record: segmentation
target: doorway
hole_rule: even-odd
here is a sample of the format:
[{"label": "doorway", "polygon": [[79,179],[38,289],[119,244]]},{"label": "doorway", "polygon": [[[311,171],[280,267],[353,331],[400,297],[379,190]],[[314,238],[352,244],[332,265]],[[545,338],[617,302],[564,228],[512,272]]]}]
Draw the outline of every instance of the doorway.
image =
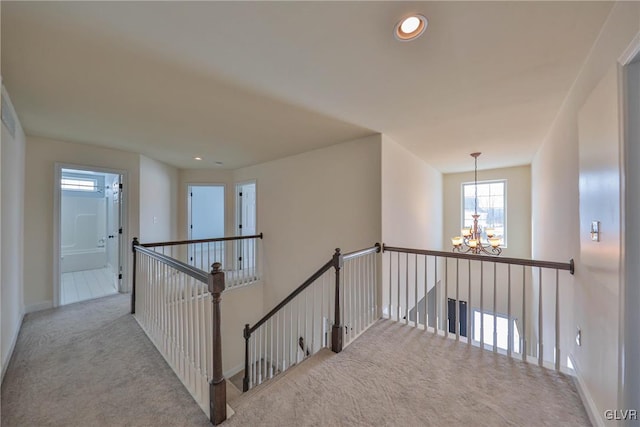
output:
[{"label": "doorway", "polygon": [[[224,210],[225,186],[213,184],[188,184],[188,240],[197,240],[224,237],[225,233],[225,219]],[[224,265],[225,245],[217,244],[212,245],[204,244],[191,244],[188,248],[188,254],[189,264],[206,271],[210,268],[207,261],[215,259]]]},{"label": "doorway", "polygon": [[75,167],[59,167],[57,171],[59,178],[56,182],[59,198],[59,210],[57,255],[58,261],[58,305],[64,305],[115,294],[122,290],[122,231],[122,188],[123,178],[122,174]]},{"label": "doorway", "polygon": [[640,170],[638,166],[640,159],[640,34],[638,34],[622,57],[620,73],[622,78],[623,98],[623,136],[622,171],[623,175],[622,254],[622,279],[620,297],[621,308],[619,322],[620,326],[619,345],[621,368],[619,380],[622,408],[640,408],[640,342],[637,338],[638,330],[640,326],[640,265],[640,225],[637,220],[640,213]]},{"label": "doorway", "polygon": [[[256,181],[250,181],[236,184],[236,222],[236,232],[238,236],[247,236],[256,235],[257,231],[256,220]],[[237,248],[237,270],[250,269],[254,269],[256,261],[256,244],[255,240],[239,240]]]}]

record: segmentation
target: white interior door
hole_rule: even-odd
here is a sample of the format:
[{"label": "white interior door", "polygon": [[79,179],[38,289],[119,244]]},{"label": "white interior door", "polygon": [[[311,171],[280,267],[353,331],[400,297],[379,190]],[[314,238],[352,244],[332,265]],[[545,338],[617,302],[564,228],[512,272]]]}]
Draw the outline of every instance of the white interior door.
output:
[{"label": "white interior door", "polygon": [[107,219],[108,237],[107,241],[108,263],[116,280],[118,291],[123,292],[123,280],[122,261],[124,244],[123,240],[122,215],[122,179],[121,175],[110,175],[110,181],[108,195]]},{"label": "white interior door", "polygon": [[[237,222],[236,229],[238,235],[243,236],[255,235],[257,233],[256,218],[256,182],[248,182],[242,183],[236,185],[237,202]],[[238,252],[237,257],[238,269],[251,268],[255,268],[256,253],[255,240],[240,240],[238,246]]]},{"label": "white interior door", "polygon": [[[189,185],[188,211],[189,223],[188,230],[189,240],[194,240],[224,237],[224,185]],[[220,261],[224,266],[224,245],[192,244],[189,248],[189,263],[205,271],[209,270],[208,260]]]}]

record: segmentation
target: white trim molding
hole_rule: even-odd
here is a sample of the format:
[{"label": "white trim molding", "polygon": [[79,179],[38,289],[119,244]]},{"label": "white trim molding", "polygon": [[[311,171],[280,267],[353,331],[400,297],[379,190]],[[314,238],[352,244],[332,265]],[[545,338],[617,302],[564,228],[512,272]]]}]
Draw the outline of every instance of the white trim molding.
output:
[{"label": "white trim molding", "polygon": [[18,338],[24,319],[24,310],[20,317],[19,326],[15,332],[12,338],[9,350],[6,356],[6,360],[2,360],[2,371],[0,375],[0,384],[4,379],[4,377],[13,355]]},{"label": "white trim molding", "polygon": [[635,168],[640,152],[637,148],[640,132],[637,120],[639,109],[637,101],[639,69],[638,60],[640,60],[640,31],[630,42],[618,59],[618,89],[620,116],[619,128],[620,136],[620,184],[621,198],[620,221],[621,226],[619,295],[618,364],[618,407],[625,409],[636,409],[640,400],[640,389],[637,382],[640,365],[638,358],[640,347],[635,334],[640,323],[640,318],[637,313],[637,306],[640,299],[640,292],[636,286],[640,273],[637,264],[638,237],[640,233],[640,229],[634,220],[640,210],[640,203],[636,191],[640,176]]},{"label": "white trim molding", "polygon": [[25,306],[24,311],[24,315],[53,308],[55,306],[54,305],[53,301],[43,301],[38,303],[32,304]]},{"label": "white trim molding", "polygon": [[575,376],[574,375],[575,380],[574,381],[579,394],[592,425],[599,427],[603,427],[605,426],[604,422],[586,385],[582,377],[579,367],[571,354],[569,354],[569,358],[574,368]]}]

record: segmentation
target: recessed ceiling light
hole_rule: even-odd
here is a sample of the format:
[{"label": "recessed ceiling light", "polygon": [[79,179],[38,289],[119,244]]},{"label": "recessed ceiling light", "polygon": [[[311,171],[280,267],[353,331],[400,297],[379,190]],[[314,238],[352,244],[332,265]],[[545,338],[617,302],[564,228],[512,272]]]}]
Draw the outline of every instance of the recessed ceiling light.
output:
[{"label": "recessed ceiling light", "polygon": [[427,18],[420,14],[416,14],[404,18],[397,23],[394,29],[394,36],[401,41],[410,41],[419,37],[425,30],[428,24]]},{"label": "recessed ceiling light", "polygon": [[197,156],[193,158],[195,159],[193,160],[198,160],[198,161],[202,160],[202,158]]}]

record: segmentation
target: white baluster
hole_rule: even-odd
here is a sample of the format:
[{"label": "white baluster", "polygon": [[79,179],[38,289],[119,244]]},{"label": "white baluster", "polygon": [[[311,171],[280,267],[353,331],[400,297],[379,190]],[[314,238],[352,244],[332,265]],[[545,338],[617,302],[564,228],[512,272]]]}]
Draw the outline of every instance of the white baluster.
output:
[{"label": "white baluster", "polygon": [[559,271],[557,268],[555,271],[556,275],[555,290],[555,367],[556,371],[560,371],[560,365],[561,361],[560,356],[561,355],[560,348],[560,325],[559,302]]},{"label": "white baluster", "polygon": [[522,332],[521,339],[522,343],[520,351],[521,351],[522,360],[526,362],[527,354],[527,349],[526,344],[527,346],[526,335],[527,331],[526,326],[526,267],[522,265],[522,281],[523,285],[522,290],[523,288],[522,295]]},{"label": "white baluster", "polygon": [[508,281],[507,300],[507,304],[508,332],[507,355],[512,358],[513,344],[513,322],[511,314],[511,266],[509,263],[508,268]]},{"label": "white baluster", "polygon": [[538,344],[538,365],[543,367],[543,356],[544,358],[543,349],[543,309],[542,286],[542,268],[538,268],[539,275],[538,286],[539,291],[538,294],[539,303],[538,306],[538,337],[539,335]]},{"label": "white baluster", "polygon": [[496,353],[497,351],[497,312],[496,308],[497,294],[497,271],[496,267],[497,265],[494,261],[493,266],[493,273],[494,277],[493,284],[493,338],[493,352]]},{"label": "white baluster", "polygon": [[455,316],[454,329],[455,329],[456,341],[460,341],[460,318],[459,305],[460,307],[459,300],[460,302],[459,295],[459,259],[456,258],[456,294],[454,312]]}]

